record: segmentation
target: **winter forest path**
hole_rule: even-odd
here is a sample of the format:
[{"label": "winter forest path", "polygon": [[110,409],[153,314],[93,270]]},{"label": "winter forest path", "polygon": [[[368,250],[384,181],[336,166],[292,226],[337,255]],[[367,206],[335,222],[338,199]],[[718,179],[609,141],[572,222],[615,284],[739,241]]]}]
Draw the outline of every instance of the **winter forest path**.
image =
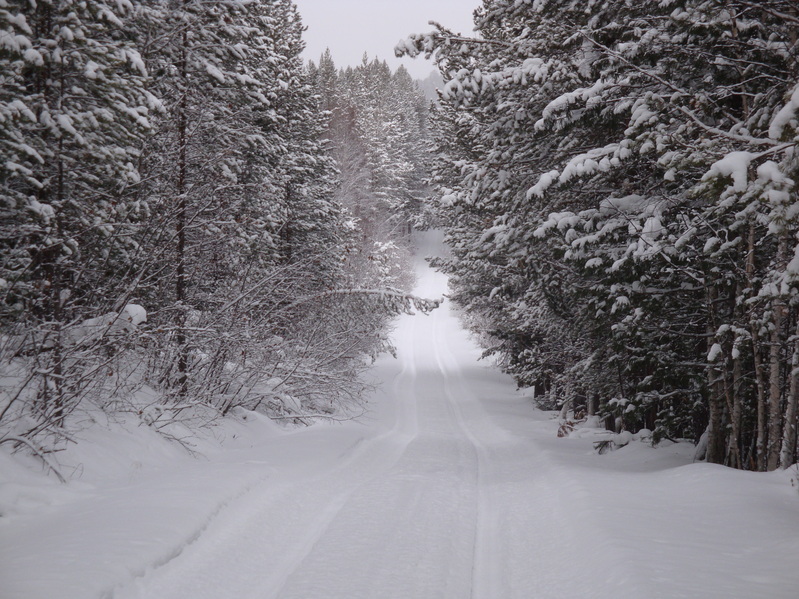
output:
[{"label": "winter forest path", "polygon": [[[589,443],[556,439],[553,416],[536,410],[509,378],[479,359],[480,351],[446,303],[429,316],[403,316],[393,333],[399,359],[383,358],[374,370],[381,387],[363,424],[308,432],[297,437],[307,453],[270,457],[275,473],[222,509],[200,536],[172,560],[119,590],[114,597],[148,599],[459,599],[638,598],[792,596],[787,574],[797,580],[786,543],[796,546],[784,522],[786,504],[775,506],[771,497],[762,497],[764,513],[748,520],[770,519],[762,547],[752,543],[752,531],[730,529],[728,518],[745,511],[758,496],[728,497],[723,480],[728,471],[713,468],[713,476],[703,477],[704,467],[670,468],[685,463],[684,454],[642,447],[627,463],[594,454]],[[419,260],[417,295],[438,298],[447,291],[447,278]],[[434,234],[420,235],[420,256],[440,250],[440,239]],[[770,560],[772,573],[748,560],[763,551],[786,558]]]},{"label": "winter forest path", "polygon": [[[178,467],[170,464],[119,486],[77,488],[61,503],[0,525],[0,557],[0,599],[561,599],[794,598],[799,587],[799,500],[785,473],[761,475],[690,462],[691,446],[675,445],[654,449],[639,442],[602,457],[593,452],[590,438],[557,439],[554,415],[536,410],[509,378],[479,358],[480,351],[446,303],[428,316],[402,316],[393,332],[399,359],[381,358],[373,371],[379,385],[366,416],[358,422],[313,427],[231,446],[218,454]],[[417,294],[434,298],[446,293],[447,279],[419,260]],[[432,234],[419,236],[420,256],[439,250],[440,238]]]},{"label": "winter forest path", "polygon": [[[572,533],[559,499],[560,493],[549,480],[546,453],[529,433],[518,429],[518,418],[545,426],[552,437],[552,422],[517,391],[512,380],[478,359],[480,351],[445,304],[429,316],[403,316],[394,333],[399,359],[381,359],[375,373],[382,385],[364,425],[371,432],[347,448],[321,438],[315,440],[320,454],[340,453],[334,461],[292,463],[225,507],[202,534],[177,557],[114,593],[119,598],[180,598],[381,599],[563,597],[563,567],[570,559]],[[420,261],[416,293],[424,297],[439,297],[447,291],[446,278]],[[422,236],[420,254],[435,248],[435,236]],[[594,588],[589,580],[583,590]]]}]

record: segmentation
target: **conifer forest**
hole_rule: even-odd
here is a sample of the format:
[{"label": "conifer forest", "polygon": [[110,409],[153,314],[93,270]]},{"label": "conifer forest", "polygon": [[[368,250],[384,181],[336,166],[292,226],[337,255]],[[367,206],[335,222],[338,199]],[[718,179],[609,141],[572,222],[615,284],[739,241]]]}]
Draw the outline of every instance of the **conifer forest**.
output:
[{"label": "conifer forest", "polygon": [[[413,307],[426,311],[434,305],[405,293],[408,231],[419,216],[424,190],[427,105],[405,70],[394,73],[376,59],[338,73],[328,53],[317,65],[302,63],[302,22],[291,1],[246,2],[2,1],[2,55],[0,268],[3,377],[8,381],[0,414],[0,429],[14,442],[35,447],[68,439],[69,418],[85,401],[111,412],[132,412],[167,435],[182,420],[200,426],[239,408],[261,411],[275,418],[335,417],[357,413],[368,359],[388,349],[388,318]],[[133,392],[144,384],[156,392],[156,401],[132,402]]]},{"label": "conifer forest", "polygon": [[434,118],[433,200],[454,255],[440,265],[451,275],[454,295],[492,352],[521,385],[534,386],[553,408],[566,404],[619,430],[651,429],[654,439],[690,439],[697,443],[699,459],[762,472],[795,464],[799,391],[799,203],[796,196],[799,93],[799,6],[793,0],[513,1],[485,1],[476,13],[477,37],[467,38],[442,28],[399,45],[398,52],[432,56],[446,80]]},{"label": "conifer forest", "polygon": [[[799,122],[799,10],[792,0],[533,0],[485,0],[475,11],[476,31],[466,36],[442,26],[399,43],[397,54],[431,58],[444,80],[432,105],[406,71],[365,56],[361,65],[339,69],[328,51],[317,61],[303,61],[303,20],[291,0],[198,2],[193,0],[0,0],[0,291],[0,364],[4,381],[0,439],[40,454],[69,441],[71,419],[88,405],[108,413],[126,413],[176,439],[175,425],[200,426],[239,409],[256,410],[276,419],[348,418],[358,414],[370,359],[390,349],[389,324],[397,312],[434,309],[438,301],[412,296],[408,264],[410,232],[430,227],[443,229],[452,254],[435,262],[451,278],[452,299],[489,354],[546,408],[599,421],[613,431],[651,429],[654,440],[692,440],[700,459],[741,469],[767,471],[796,463],[799,381],[799,204],[796,199]],[[149,401],[133,400],[143,385],[153,392]]]},{"label": "conifer forest", "polygon": [[[454,298],[487,347],[522,386],[532,386],[547,405],[603,418],[612,429],[651,429],[656,439],[692,438],[709,462],[764,471],[795,463],[799,393],[799,211],[796,203],[799,12],[791,0],[688,0],[596,3],[487,1],[475,12],[476,34],[468,38],[445,29],[411,36],[396,52],[432,57],[444,80],[432,112],[408,74],[373,59],[339,72],[329,54],[304,65],[301,17],[289,0],[252,3],[44,1],[4,1],[2,19],[0,278],[3,368],[8,379],[0,421],[4,434],[34,443],[59,436],[76,406],[92,400],[109,410],[134,410],[156,428],[204,405],[210,418],[244,405],[279,418],[357,410],[364,359],[387,349],[386,325],[393,312],[431,305],[402,291],[409,230],[434,224],[444,229],[454,254],[438,265],[453,277]],[[124,399],[142,380],[159,390],[161,400],[143,410]]]},{"label": "conifer forest", "polygon": [[[0,0],[0,599],[559,599],[796,598],[799,594],[799,11],[798,0],[194,0]],[[445,10],[456,23],[460,3],[470,11],[474,30],[455,30],[442,19],[387,40],[405,15]]]}]

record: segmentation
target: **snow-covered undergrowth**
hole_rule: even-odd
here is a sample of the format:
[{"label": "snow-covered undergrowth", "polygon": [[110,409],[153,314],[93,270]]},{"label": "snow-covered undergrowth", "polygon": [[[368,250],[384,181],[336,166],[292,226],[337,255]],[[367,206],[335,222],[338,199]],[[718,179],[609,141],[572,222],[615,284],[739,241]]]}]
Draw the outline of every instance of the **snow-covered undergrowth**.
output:
[{"label": "snow-covered undergrowth", "polygon": [[212,427],[192,431],[182,444],[174,443],[136,417],[105,418],[102,411],[95,411],[93,424],[74,434],[73,442],[48,458],[69,481],[61,485],[35,458],[20,452],[12,456],[7,445],[0,454],[0,576],[6,589],[0,595],[29,598],[54,596],[77,597],[100,596],[119,582],[169,558],[202,532],[208,522],[226,503],[269,474],[269,468],[240,459],[237,449],[268,441],[286,433],[270,420],[256,413],[241,413],[239,417],[220,420]]}]

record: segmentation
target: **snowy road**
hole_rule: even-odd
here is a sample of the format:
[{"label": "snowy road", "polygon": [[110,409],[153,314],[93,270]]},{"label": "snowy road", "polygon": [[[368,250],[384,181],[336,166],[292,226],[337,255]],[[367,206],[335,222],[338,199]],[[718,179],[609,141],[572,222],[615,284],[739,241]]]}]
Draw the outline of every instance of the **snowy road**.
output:
[{"label": "snowy road", "polygon": [[[689,446],[654,449],[639,443],[604,457],[592,452],[590,439],[557,439],[551,415],[537,411],[507,377],[478,359],[480,352],[445,304],[429,316],[401,317],[394,335],[399,359],[382,358],[374,373],[383,383],[372,402],[373,410],[361,423],[316,427],[267,440],[261,445],[233,448],[206,462],[144,476],[124,485],[87,493],[0,526],[0,532],[19,541],[0,546],[0,599],[91,599],[98,596],[117,599],[433,599],[750,598],[795,599],[799,581],[799,496],[785,474],[759,475],[688,462]],[[434,298],[446,292],[446,279],[420,264],[417,294]]]},{"label": "snowy road", "polygon": [[[559,561],[568,559],[550,544],[562,533],[551,526],[552,512],[530,509],[530,488],[541,475],[539,448],[528,439],[499,426],[486,412],[483,399],[509,402],[533,412],[516,391],[511,380],[477,361],[480,352],[445,305],[429,316],[402,317],[396,329],[398,360],[382,359],[375,374],[383,381],[382,392],[362,434],[351,446],[341,448],[342,438],[308,435],[307,442],[316,448],[316,455],[338,454],[334,461],[299,458],[285,461],[276,473],[224,507],[201,534],[176,557],[115,591],[118,598],[315,598],[502,598],[558,595]],[[423,267],[416,292],[424,297],[439,297],[446,292],[446,278]]]},{"label": "snowy road", "polygon": [[[535,447],[493,423],[481,404],[482,397],[520,401],[511,380],[477,363],[479,352],[445,305],[430,316],[403,317],[397,328],[398,360],[382,360],[377,375],[386,382],[370,425],[380,432],[346,449],[333,466],[281,472],[226,507],[199,539],[174,560],[117,592],[117,597],[189,598],[212,597],[295,598],[330,597],[353,598],[501,597],[530,596],[532,579],[524,574],[530,569],[529,540],[521,552],[512,531],[500,547],[500,526],[512,516],[521,525],[529,498],[514,486],[531,484],[520,479],[519,463],[534,462]],[[435,298],[447,291],[445,277],[424,268],[416,293]],[[546,583],[546,574],[536,573],[534,588]],[[541,513],[538,524],[539,537],[549,516]],[[318,441],[319,452],[329,451],[323,438]]]}]

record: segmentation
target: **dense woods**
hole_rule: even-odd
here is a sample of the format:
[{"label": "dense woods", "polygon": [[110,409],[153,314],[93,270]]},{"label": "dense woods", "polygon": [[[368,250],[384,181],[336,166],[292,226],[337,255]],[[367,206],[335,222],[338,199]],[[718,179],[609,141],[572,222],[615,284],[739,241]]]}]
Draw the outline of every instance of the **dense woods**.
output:
[{"label": "dense woods", "polygon": [[476,36],[465,36],[442,27],[400,43],[397,53],[433,58],[444,80],[433,110],[407,71],[365,56],[360,66],[338,69],[330,53],[304,64],[301,18],[291,0],[249,2],[45,0],[0,0],[0,378],[0,439],[37,452],[59,446],[92,409],[135,419],[172,436],[240,409],[257,410],[277,419],[344,418],[359,414],[369,360],[390,349],[390,317],[403,310],[429,311],[437,304],[407,294],[410,232],[430,225],[444,228],[453,255],[437,262],[451,277],[452,297],[487,348],[522,386],[533,387],[540,402],[574,421],[585,418],[617,431],[651,430],[653,441],[691,439],[706,461],[764,472],[796,463],[799,406],[799,213],[796,193],[799,122],[799,10],[793,0],[609,0],[485,0],[475,12]]},{"label": "dense woods", "polygon": [[[797,599],[799,578],[799,0],[452,0],[407,2],[356,0],[0,0],[0,599],[192,599],[197,598],[406,599],[657,598]],[[310,57],[303,38],[341,48],[372,42],[402,58],[427,58],[423,81],[369,54],[344,66],[334,51]],[[441,11],[454,20],[473,5],[474,30],[461,34],[431,20],[428,32],[403,31],[404,23]]]},{"label": "dense woods", "polygon": [[397,53],[432,56],[446,81],[434,119],[437,149],[434,179],[439,217],[454,254],[441,265],[451,274],[455,300],[467,310],[473,327],[521,384],[533,386],[548,405],[603,420],[617,430],[652,429],[655,441],[688,438],[698,443],[697,457],[739,468],[766,471],[795,464],[799,391],[799,256],[796,190],[799,92],[799,10],[793,0],[611,0],[603,3],[566,0],[485,0],[475,14],[477,37],[466,37],[439,26],[432,33],[415,35],[398,46]]},{"label": "dense woods", "polygon": [[342,418],[359,413],[364,371],[376,354],[390,349],[387,323],[399,311],[432,309],[436,303],[409,296],[403,262],[407,254],[407,228],[419,212],[424,187],[420,153],[411,150],[426,136],[426,105],[405,71],[394,74],[376,60],[338,75],[329,55],[317,66],[303,64],[302,21],[290,0],[252,2],[44,0],[0,1],[0,362],[3,385],[0,407],[0,439],[38,451],[56,449],[77,428],[105,413],[142,422],[178,440],[195,427],[238,409],[257,410],[277,419]]}]

